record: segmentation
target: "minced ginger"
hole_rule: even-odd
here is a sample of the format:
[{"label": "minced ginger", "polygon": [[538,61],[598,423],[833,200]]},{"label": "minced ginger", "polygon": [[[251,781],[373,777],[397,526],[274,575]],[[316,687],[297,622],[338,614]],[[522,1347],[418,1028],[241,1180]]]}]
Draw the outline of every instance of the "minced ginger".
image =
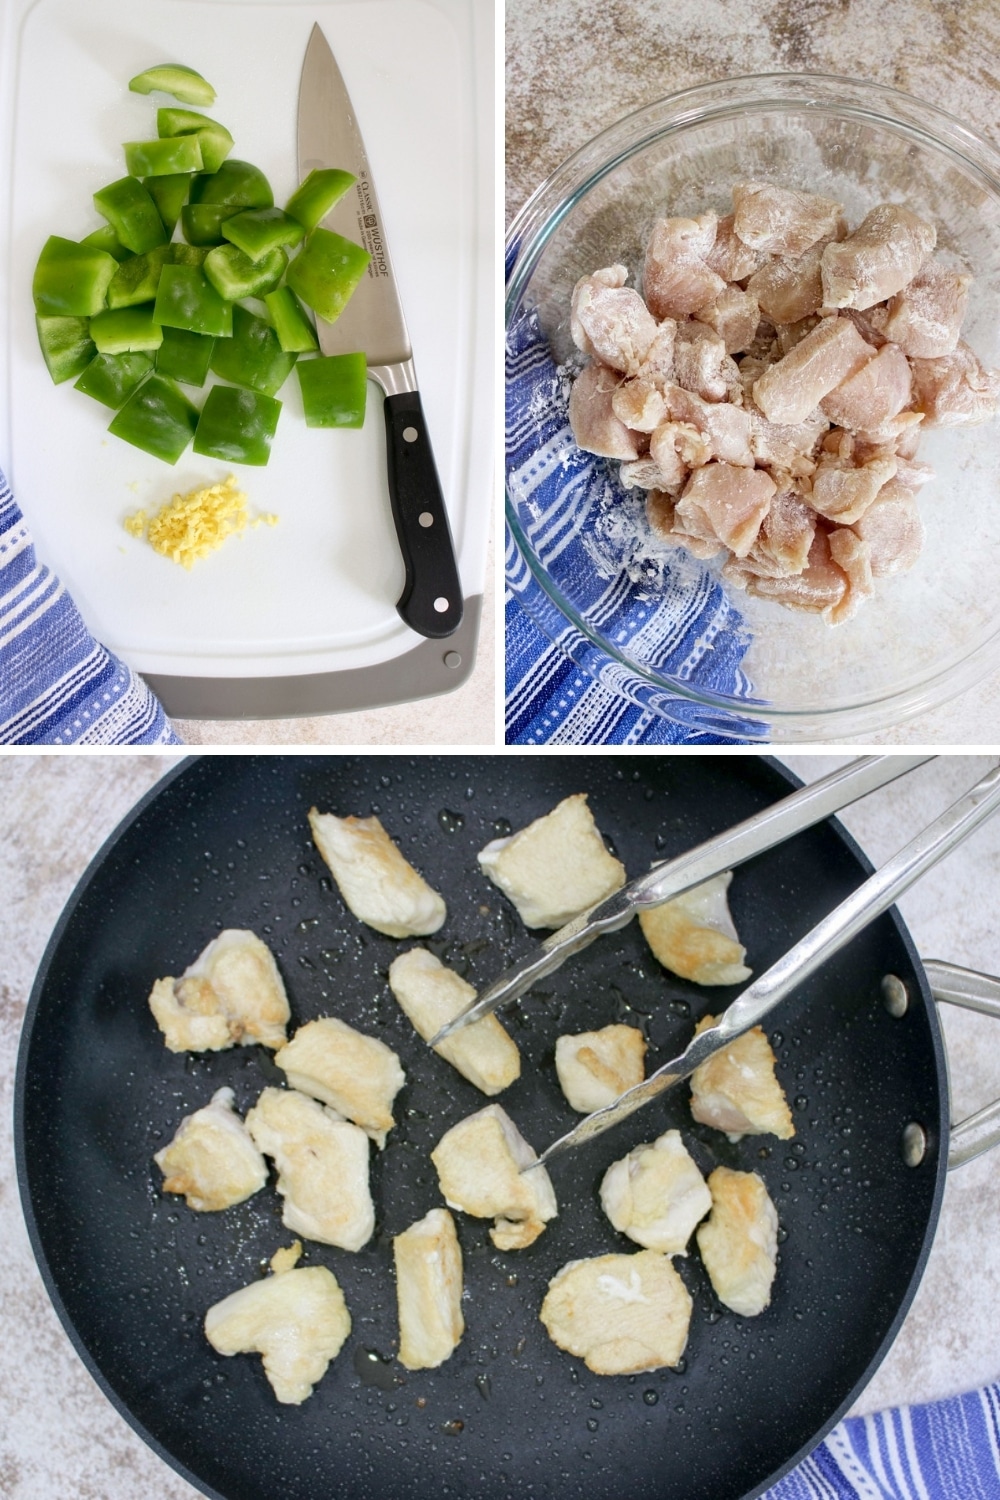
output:
[{"label": "minced ginger", "polygon": [[145,538],[155,551],[188,569],[197,561],[219,548],[228,537],[262,525],[276,526],[279,517],[269,513],[250,517],[246,494],[237,488],[234,476],[230,474],[224,482],[176,495],[149,518],[144,508],[126,517],[122,525],[129,534],[139,539]]}]

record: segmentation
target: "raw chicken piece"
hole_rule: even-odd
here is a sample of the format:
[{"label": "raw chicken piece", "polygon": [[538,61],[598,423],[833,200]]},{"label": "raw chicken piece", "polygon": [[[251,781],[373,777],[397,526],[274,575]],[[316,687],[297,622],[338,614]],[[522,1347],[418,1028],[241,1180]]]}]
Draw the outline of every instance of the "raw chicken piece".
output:
[{"label": "raw chicken piece", "polygon": [[673,973],[702,985],[725,985],[739,983],[750,977],[752,971],[744,965],[745,950],[739,941],[726,900],[733,872],[725,872],[661,905],[640,910],[639,921],[643,934],[657,960]]},{"label": "raw chicken piece", "polygon": [[[793,1138],[795,1130],[788,1104],[775,1072],[775,1057],[763,1029],[758,1026],[746,1032],[699,1066],[691,1076],[691,1112],[695,1120],[724,1132],[735,1142],[745,1135],[772,1134],[783,1140]],[[695,1028],[696,1035],[714,1024],[716,1017],[706,1015]]]},{"label": "raw chicken piece", "polygon": [[775,578],[757,577],[736,558],[723,565],[722,576],[726,580],[754,595],[773,599],[786,606],[813,613],[827,613],[837,605],[847,590],[847,577],[831,558],[826,531],[817,526],[809,552],[807,566],[800,574]]},{"label": "raw chicken piece", "polygon": [[558,1036],[555,1049],[555,1064],[560,1086],[570,1106],[579,1112],[588,1114],[613,1102],[620,1094],[643,1080],[646,1039],[637,1028],[621,1024],[613,1024],[596,1031]]},{"label": "raw chicken piece", "polygon": [[932,260],[927,262],[908,285],[890,299],[886,308],[873,308],[872,321],[887,340],[892,340],[908,356],[933,358],[954,352],[965,315],[972,277],[955,272]]},{"label": "raw chicken piece", "polygon": [[753,544],[776,489],[775,483],[765,471],[713,461],[692,473],[677,504],[676,516],[692,534],[708,538],[714,535],[738,556],[746,555]]},{"label": "raw chicken piece", "polygon": [[897,415],[911,400],[912,387],[910,369],[904,353],[895,343],[886,343],[877,354],[820,401],[820,408],[831,421],[850,431],[868,430],[879,427]]},{"label": "raw chicken piece", "polygon": [[514,904],[525,926],[557,928],[619,889],[625,882],[625,867],[607,851],[587,803],[587,795],[583,793],[564,798],[553,810],[510,837],[491,841],[477,856],[481,868]]},{"label": "raw chicken piece", "polygon": [[480,1218],[496,1219],[489,1236],[498,1250],[522,1249],[533,1243],[544,1230],[546,1222],[557,1216],[558,1210],[552,1185],[544,1166],[521,1172],[538,1158],[505,1111],[499,1105],[491,1105],[457,1123],[441,1139],[430,1155],[438,1173],[441,1192],[450,1207]]},{"label": "raw chicken piece", "polygon": [[310,1239],[355,1252],[368,1242],[374,1230],[374,1210],[369,1187],[369,1138],[360,1127],[347,1122],[335,1111],[296,1091],[267,1087],[247,1116],[247,1128],[258,1148],[274,1161],[278,1173],[277,1190],[284,1200],[282,1223]]},{"label": "raw chicken piece", "polygon": [[[705,457],[679,447],[680,456],[693,468],[713,458],[742,467],[754,467],[754,458],[750,445],[752,421],[750,412],[727,401],[721,402],[707,401],[677,385],[671,384],[664,387],[664,397],[667,414],[672,421],[693,427],[707,439],[709,447]],[[655,434],[650,446],[652,452],[656,439]]]},{"label": "raw chicken piece", "polygon": [[581,1358],[592,1372],[603,1375],[632,1374],[677,1365],[686,1347],[693,1300],[666,1255],[644,1249],[633,1254],[611,1254],[568,1262],[551,1281],[539,1314],[554,1344]]},{"label": "raw chicken piece", "polygon": [[263,1187],[267,1179],[267,1166],[234,1107],[235,1096],[231,1088],[223,1087],[213,1095],[210,1104],[185,1117],[170,1143],[155,1154],[154,1159],[164,1174],[163,1191],[185,1195],[187,1206],[199,1212],[221,1210],[243,1201]]},{"label": "raw chicken piece", "polygon": [[872,504],[852,528],[861,539],[868,544],[871,572],[874,578],[885,577],[911,568],[923,547],[924,527],[912,492],[897,480],[892,480],[884,486]]},{"label": "raw chicken piece", "polygon": [[673,362],[677,323],[673,318],[665,318],[658,325],[656,334],[638,371],[639,377],[658,385],[673,378]]},{"label": "raw chicken piece", "polygon": [[336,881],[346,905],[358,919],[382,933],[396,938],[431,934],[439,929],[447,916],[445,903],[403,856],[376,817],[364,819],[354,817],[340,818],[311,809],[308,815],[314,841]]},{"label": "raw chicken piece", "polygon": [[901,460],[897,458],[897,464],[895,480],[899,482],[911,490],[918,490],[936,477],[934,470],[930,464],[908,460]]},{"label": "raw chicken piece", "polygon": [[742,393],[739,376],[739,368],[727,353],[724,340],[714,329],[697,321],[678,323],[674,352],[674,384],[709,401],[722,401],[738,390]]},{"label": "raw chicken piece", "polygon": [[807,499],[812,508],[828,519],[836,521],[840,525],[848,526],[862,516],[886,482],[895,476],[897,461],[893,455],[871,459],[863,464],[856,466],[833,455],[824,454],[812,477],[812,490]]},{"label": "raw chicken piece", "polygon": [[809,314],[795,322],[780,325],[776,330],[779,353],[779,357],[787,353],[820,323],[820,314]]},{"label": "raw chicken piece", "polygon": [[734,185],[732,191],[735,231],[743,243],[754,249],[776,255],[799,257],[819,240],[836,236],[841,227],[842,205],[818,195],[757,182]]},{"label": "raw chicken piece", "polygon": [[584,367],[574,382],[570,394],[568,412],[570,425],[577,445],[585,451],[609,458],[628,461],[639,457],[639,442],[636,434],[628,429],[614,411],[613,401],[621,381],[616,372],[601,364],[594,362]]},{"label": "raw chicken piece", "polygon": [[727,282],[741,282],[753,275],[767,259],[766,253],[754,250],[743,243],[735,232],[733,213],[718,219],[714,245],[705,257],[705,264]]},{"label": "raw chicken piece", "polygon": [[753,399],[769,421],[784,424],[802,423],[827,395],[874,356],[874,352],[847,318],[826,317],[786,355],[764,372],[753,384]]},{"label": "raw chicken piece", "polygon": [[691,422],[670,420],[660,424],[651,435],[649,459],[656,465],[657,483],[651,486],[679,493],[685,483],[690,469],[704,465],[712,456],[711,440]]},{"label": "raw chicken piece", "polygon": [[642,376],[633,380],[626,381],[617,387],[612,396],[612,410],[614,415],[632,431],[651,432],[665,419],[665,401],[661,389],[647,377]]},{"label": "raw chicken piece", "polygon": [[735,285],[727,285],[714,300],[698,310],[697,317],[699,322],[711,328],[723,339],[726,352],[731,354],[745,349],[753,338],[760,320],[760,313],[756,296],[751,289],[743,290]]},{"label": "raw chicken piece", "polygon": [[759,465],[797,475],[811,474],[816,466],[812,456],[819,440],[829,430],[829,421],[818,407],[801,421],[789,424],[770,422],[753,404],[746,408],[750,419],[750,449]]},{"label": "raw chicken piece", "polygon": [[966,342],[960,339],[954,353],[932,360],[914,358],[911,362],[914,390],[914,405],[924,413],[927,425],[952,426],[982,422],[995,415],[1000,404],[1000,372],[984,368],[973,351]]},{"label": "raw chicken piece", "polygon": [[361,1127],[380,1147],[384,1146],[386,1134],[393,1126],[392,1102],[405,1081],[405,1074],[395,1052],[375,1037],[363,1034],[335,1017],[312,1020],[299,1028],[292,1039],[276,1056],[276,1062],[285,1073],[291,1087],[330,1106],[338,1113]]},{"label": "raw chicken piece", "polygon": [[437,1368],[450,1357],[462,1337],[465,1326],[461,1306],[463,1283],[462,1256],[453,1218],[446,1209],[435,1208],[393,1239],[400,1332],[399,1361],[408,1370]]},{"label": "raw chicken piece", "polygon": [[746,290],[755,296],[762,314],[777,325],[794,324],[823,308],[823,291],[820,267],[823,251],[828,241],[824,240],[822,244],[815,246],[799,257],[788,260],[778,259],[770,261],[752,276]]},{"label": "raw chicken piece", "polygon": [[306,1400],[351,1333],[351,1319],[338,1282],[325,1265],[286,1270],[249,1285],[229,1295],[208,1310],[204,1324],[207,1339],[220,1354],[262,1353],[265,1373],[280,1403],[299,1404]]},{"label": "raw chicken piece", "polygon": [[681,530],[675,530],[676,503],[670,495],[657,490],[650,490],[647,496],[645,507],[646,520],[651,530],[660,542],[672,547],[682,547],[699,560],[708,560],[718,555],[723,549],[722,543],[714,536],[709,539],[692,536]]},{"label": "raw chicken piece", "polygon": [[687,477],[688,469],[677,457],[676,449],[671,445],[669,457],[672,466],[669,472],[660,469],[659,465],[650,457],[622,464],[619,471],[619,477],[623,486],[652,490],[668,490],[679,493]]},{"label": "raw chicken piece", "polygon": [[[389,968],[389,984],[395,997],[421,1037],[427,1042],[443,1026],[460,1014],[477,996],[474,988],[424,948],[414,948],[398,956]],[[520,1054],[517,1046],[495,1015],[489,1015],[457,1032],[433,1049],[470,1082],[488,1096],[498,1094],[520,1076]]]},{"label": "raw chicken piece", "polygon": [[711,1217],[697,1230],[697,1240],[703,1261],[719,1300],[741,1316],[756,1316],[768,1306],[776,1267],[778,1217],[763,1181],[758,1175],[718,1167],[707,1178],[713,1202]]},{"label": "raw chicken piece", "polygon": [[854,232],[841,242],[827,244],[822,259],[824,306],[832,308],[849,307],[863,311],[901,291],[913,279],[935,247],[936,230],[909,210],[896,204],[879,204],[869,212]]},{"label": "raw chicken piece", "polygon": [[848,527],[834,529],[829,535],[830,554],[833,560],[844,572],[848,581],[848,587],[844,596],[831,610],[829,618],[832,624],[839,624],[853,617],[862,602],[874,592],[869,545]]},{"label": "raw chicken piece", "polygon": [[601,1203],[612,1225],[645,1248],[669,1254],[686,1254],[690,1234],[712,1206],[711,1195],[700,1172],[684,1145],[679,1130],[669,1130],[653,1142],[635,1148],[607,1170],[600,1187]]},{"label": "raw chicken piece", "polygon": [[222,1050],[235,1044],[279,1047],[284,1043],[290,1012],[284,986],[272,954],[256,935],[249,930],[225,929],[209,944],[178,980],[168,977],[156,981],[149,997],[149,1006],[164,1036],[166,1046],[172,1052]]},{"label": "raw chicken piece", "polygon": [[649,310],[657,318],[685,318],[715,299],[724,288],[726,282],[704,263],[715,242],[717,215],[708,211],[694,220],[681,217],[662,219],[655,224],[647,246],[644,270],[644,293]]},{"label": "raw chicken piece", "polygon": [[762,577],[782,577],[800,573],[805,569],[816,528],[816,513],[799,496],[788,490],[780,490],[774,497],[755,544],[744,561],[749,570]]},{"label": "raw chicken piece", "polygon": [[657,323],[637,291],[623,286],[627,276],[625,267],[616,265],[581,278],[574,287],[571,315],[571,336],[580,349],[611,367],[628,375],[636,375],[657,333]]}]

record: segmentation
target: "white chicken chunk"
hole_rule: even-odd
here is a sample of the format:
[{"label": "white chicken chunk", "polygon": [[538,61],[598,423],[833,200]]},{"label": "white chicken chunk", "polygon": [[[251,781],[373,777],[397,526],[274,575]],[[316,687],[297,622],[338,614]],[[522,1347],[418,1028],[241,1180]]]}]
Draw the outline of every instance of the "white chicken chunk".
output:
[{"label": "white chicken chunk", "polygon": [[580,278],[574,289],[571,310],[571,335],[581,351],[598,359],[606,365],[627,375],[636,375],[647,356],[657,332],[657,322],[636,290],[624,286],[627,273],[625,267],[617,265]]},{"label": "white chicken chunk", "polygon": [[753,249],[777,256],[799,257],[820,239],[829,239],[837,235],[841,225],[842,205],[819,195],[760,182],[749,182],[733,186],[734,230],[742,242]]},{"label": "white chicken chunk", "polygon": [[170,1143],[155,1154],[154,1159],[164,1175],[163,1192],[184,1194],[188,1207],[200,1212],[221,1210],[246,1200],[266,1184],[267,1166],[234,1107],[235,1096],[231,1088],[223,1087],[214,1094],[209,1104],[184,1118]]},{"label": "white chicken chunk", "polygon": [[361,1033],[337,1018],[327,1017],[311,1021],[299,1028],[292,1039],[276,1056],[276,1062],[285,1073],[291,1087],[326,1104],[357,1125],[381,1147],[394,1123],[392,1108],[393,1100],[405,1081],[405,1074],[396,1053],[377,1038]]},{"label": "white chicken chunk", "polygon": [[896,473],[897,461],[894,455],[872,457],[864,463],[856,465],[849,460],[845,461],[834,455],[824,454],[812,477],[812,488],[807,498],[809,504],[816,512],[839,525],[850,525],[861,517],[873,502],[882,488]]},{"label": "white chicken chunk", "polygon": [[225,929],[210,943],[179,979],[168,977],[156,981],[149,997],[149,1006],[159,1026],[168,1049],[175,1052],[221,1050],[237,1044],[279,1047],[284,1044],[290,1012],[285,989],[272,954],[260,939],[249,930]]},{"label": "white chicken chunk", "polygon": [[[389,968],[389,984],[395,997],[421,1037],[427,1041],[476,999],[476,989],[428,951],[418,947],[399,955]],[[495,1015],[489,1015],[463,1028],[437,1045],[433,1050],[486,1095],[497,1095],[520,1076],[520,1056],[518,1048]]]},{"label": "white chicken chunk", "polygon": [[826,317],[784,356],[766,370],[752,385],[753,399],[769,421],[781,424],[796,424],[805,421],[821,401],[843,381],[855,373],[874,356],[875,351],[862,337],[849,318]]},{"label": "white chicken chunk", "polygon": [[388,835],[378,818],[337,817],[311,808],[308,815],[314,841],[334,877],[346,905],[357,918],[378,931],[395,938],[433,934],[443,925],[446,915],[445,902],[411,866]]},{"label": "white chicken chunk", "polygon": [[638,437],[615,412],[615,399],[621,385],[621,376],[596,360],[584,367],[574,382],[570,393],[568,414],[571,430],[578,447],[595,455],[623,461],[635,460],[639,452]]},{"label": "white chicken chunk", "polygon": [[284,1198],[282,1223],[310,1239],[354,1252],[368,1242],[374,1230],[374,1210],[369,1187],[369,1138],[361,1128],[342,1119],[335,1111],[296,1091],[266,1087],[255,1105],[247,1114],[246,1126],[258,1148],[274,1161],[278,1174],[277,1191]]},{"label": "white chicken chunk", "polygon": [[890,299],[886,307],[873,309],[872,322],[885,338],[894,342],[906,356],[934,358],[954,352],[966,311],[972,277],[952,271],[935,261],[929,261],[903,289]]},{"label": "white chicken chunk", "polygon": [[909,366],[905,355],[895,343],[886,343],[876,355],[821,400],[820,405],[824,414],[841,427],[854,431],[874,429],[898,415],[910,403],[912,383]]},{"label": "white chicken chunk", "polygon": [[710,211],[694,219],[677,217],[660,220],[654,225],[647,247],[644,266],[643,289],[650,312],[658,319],[688,317],[716,298],[726,285],[722,277],[708,267],[706,260],[715,242],[717,215]]},{"label": "white chicken chunk", "polygon": [[744,965],[745,948],[740,944],[727,901],[727,894],[733,872],[725,872],[659,906],[641,910],[639,914],[640,927],[654,955],[662,965],[681,977],[703,985],[725,985],[739,983],[750,977],[751,970]]},{"label": "white chicken chunk", "polygon": [[476,856],[482,869],[513,903],[527,927],[559,927],[619,889],[625,882],[625,867],[607,851],[587,803],[587,794],[579,793],[564,799],[552,810],[512,836],[492,841]]},{"label": "white chicken chunk", "polygon": [[821,260],[825,243],[813,247],[799,257],[788,260],[776,259],[768,262],[750,278],[746,290],[756,298],[761,314],[777,325],[796,324],[819,311],[823,305]]},{"label": "white chicken chunk", "polygon": [[611,1103],[622,1093],[643,1080],[646,1040],[638,1028],[620,1024],[613,1024],[596,1031],[559,1036],[555,1048],[555,1066],[562,1091],[571,1107],[581,1113],[588,1114]]},{"label": "white chicken chunk", "polygon": [[612,1225],[645,1248],[668,1254],[686,1254],[689,1239],[696,1226],[712,1207],[711,1195],[699,1170],[684,1145],[679,1130],[669,1130],[653,1142],[635,1148],[607,1170],[600,1187],[601,1203]]},{"label": "white chicken chunk", "polygon": [[477,1217],[496,1219],[489,1236],[499,1250],[526,1248],[543,1232],[546,1223],[558,1214],[554,1190],[544,1166],[521,1172],[538,1159],[535,1152],[500,1105],[491,1105],[459,1122],[443,1136],[430,1155],[438,1174],[442,1194],[449,1206]]},{"label": "white chicken chunk", "polygon": [[290,1269],[243,1287],[209,1308],[204,1325],[207,1339],[220,1354],[261,1353],[265,1372],[279,1402],[298,1405],[305,1401],[351,1333],[351,1319],[337,1279],[324,1265]]},{"label": "white chicken chunk", "polygon": [[762,1180],[757,1174],[718,1167],[707,1178],[712,1200],[712,1215],[697,1229],[697,1241],[703,1262],[719,1300],[741,1316],[756,1316],[768,1306],[776,1267],[778,1216]]},{"label": "white chicken chunk", "polygon": [[[791,1139],[796,1133],[785,1095],[775,1073],[775,1057],[763,1029],[758,1026],[746,1032],[699,1066],[691,1076],[691,1111],[695,1120],[724,1132],[735,1142],[748,1134],[773,1134],[780,1139]],[[695,1031],[696,1035],[714,1024],[716,1018],[708,1015],[699,1022]]]},{"label": "white chicken chunk", "polygon": [[705,257],[705,264],[728,283],[740,282],[753,275],[767,258],[765,253],[754,250],[744,244],[735,231],[733,213],[718,219],[714,245]]},{"label": "white chicken chunk", "polygon": [[462,1256],[453,1218],[447,1209],[436,1208],[393,1239],[400,1335],[399,1360],[409,1370],[437,1368],[450,1357],[462,1337],[465,1325],[461,1307],[463,1284]]},{"label": "white chicken chunk", "polygon": [[568,1262],[551,1281],[540,1311],[541,1321],[557,1346],[583,1359],[590,1370],[599,1375],[635,1374],[678,1364],[686,1347],[693,1301],[668,1257],[655,1251],[643,1250],[630,1254],[610,1254]]},{"label": "white chicken chunk", "polygon": [[754,544],[777,487],[773,479],[762,469],[714,461],[694,471],[685,486],[675,512],[675,531],[682,530],[710,542],[714,537],[738,556],[744,556]]},{"label": "white chicken chunk", "polygon": [[922,550],[925,532],[913,492],[897,480],[889,481],[880,491],[874,502],[852,528],[862,540],[868,543],[871,571],[874,578],[888,576],[906,570],[913,565]]},{"label": "white chicken chunk", "polygon": [[817,525],[809,550],[806,567],[799,573],[787,576],[761,577],[748,570],[739,559],[732,559],[723,566],[723,578],[752,594],[773,599],[788,607],[808,612],[821,613],[829,620],[847,592],[848,581],[843,571],[832,558],[827,533]]},{"label": "white chicken chunk", "polygon": [[914,391],[914,405],[925,414],[926,425],[953,426],[978,423],[993,418],[1000,406],[1000,371],[985,369],[968,343],[960,339],[954,352],[936,359],[914,358],[911,363]]},{"label": "white chicken chunk", "polygon": [[883,203],[873,208],[851,234],[839,243],[833,242],[825,247],[822,259],[824,305],[829,308],[852,308],[863,311],[896,295],[914,278],[936,246],[936,229],[902,205]]}]

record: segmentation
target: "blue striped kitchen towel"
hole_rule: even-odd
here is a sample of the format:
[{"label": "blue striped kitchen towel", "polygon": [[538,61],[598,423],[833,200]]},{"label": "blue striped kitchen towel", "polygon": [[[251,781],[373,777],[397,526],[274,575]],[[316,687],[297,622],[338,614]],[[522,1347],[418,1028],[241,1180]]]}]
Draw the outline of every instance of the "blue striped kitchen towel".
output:
[{"label": "blue striped kitchen towel", "polygon": [[180,743],[158,701],[139,676],[93,638],[60,580],[36,557],[30,533],[5,477],[0,471],[0,745],[168,745]]},{"label": "blue striped kitchen towel", "polygon": [[[747,698],[753,690],[740,665],[750,641],[743,620],[709,570],[686,554],[656,545],[643,519],[644,492],[620,485],[614,466],[577,448],[568,423],[569,378],[555,366],[535,312],[523,314],[507,331],[507,482],[525,538],[545,566],[546,574],[613,646],[696,690]],[[678,744],[745,743],[767,737],[764,725],[659,689],[599,648],[563,616],[532,573],[509,530],[507,536],[506,668],[507,744]]]}]

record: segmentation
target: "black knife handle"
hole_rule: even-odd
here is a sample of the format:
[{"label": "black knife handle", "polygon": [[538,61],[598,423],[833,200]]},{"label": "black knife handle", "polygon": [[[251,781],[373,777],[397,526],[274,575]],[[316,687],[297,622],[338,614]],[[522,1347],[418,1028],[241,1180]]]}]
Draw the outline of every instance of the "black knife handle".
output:
[{"label": "black knife handle", "polygon": [[395,608],[407,625],[425,637],[440,638],[454,634],[463,619],[463,596],[445,506],[418,391],[387,396],[384,403],[387,443],[388,484],[394,522],[406,572],[404,588]]}]

